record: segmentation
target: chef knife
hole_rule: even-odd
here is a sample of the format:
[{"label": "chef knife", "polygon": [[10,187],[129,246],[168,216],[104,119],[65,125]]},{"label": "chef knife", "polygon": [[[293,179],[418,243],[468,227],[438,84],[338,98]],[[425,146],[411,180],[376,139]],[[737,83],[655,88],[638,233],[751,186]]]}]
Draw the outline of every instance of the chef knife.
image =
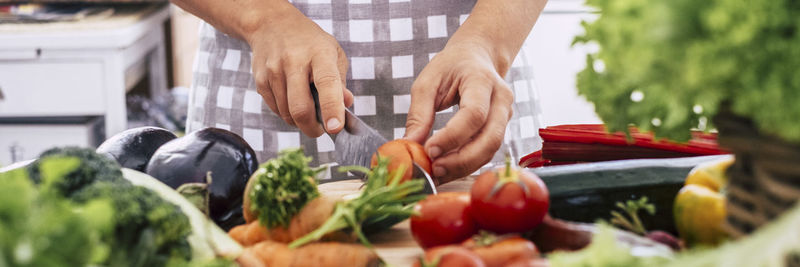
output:
[{"label": "chef knife", "polygon": [[[372,156],[379,147],[388,141],[383,136],[356,116],[349,110],[345,108],[345,114],[344,127],[339,133],[335,134],[328,133],[335,145],[335,155],[338,163],[344,166],[353,165],[363,166],[369,168]],[[435,185],[430,175],[417,164],[413,162],[412,171],[412,177],[425,180],[425,187],[422,193],[433,194],[438,194]],[[324,126],[319,101],[318,91],[312,83],[310,87],[315,104],[317,120]]]}]

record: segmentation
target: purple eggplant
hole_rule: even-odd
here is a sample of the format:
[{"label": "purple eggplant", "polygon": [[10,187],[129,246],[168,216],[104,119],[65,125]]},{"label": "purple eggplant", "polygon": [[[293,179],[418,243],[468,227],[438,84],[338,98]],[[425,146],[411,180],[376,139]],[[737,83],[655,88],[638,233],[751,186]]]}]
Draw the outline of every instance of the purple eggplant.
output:
[{"label": "purple eggplant", "polygon": [[207,177],[211,177],[210,182],[207,186],[208,196],[208,216],[222,228],[227,230],[234,226],[244,223],[242,212],[242,202],[244,190],[249,178],[258,169],[258,163],[255,152],[241,137],[229,131],[216,128],[206,128],[201,130],[193,132],[162,145],[154,154],[147,165],[146,173],[175,189],[185,184],[200,184],[207,183]]},{"label": "purple eggplant", "polygon": [[96,152],[115,160],[123,167],[133,169],[144,173],[147,164],[154,153],[160,146],[178,137],[168,130],[156,127],[140,127],[127,130],[117,134],[106,140],[97,148]]}]

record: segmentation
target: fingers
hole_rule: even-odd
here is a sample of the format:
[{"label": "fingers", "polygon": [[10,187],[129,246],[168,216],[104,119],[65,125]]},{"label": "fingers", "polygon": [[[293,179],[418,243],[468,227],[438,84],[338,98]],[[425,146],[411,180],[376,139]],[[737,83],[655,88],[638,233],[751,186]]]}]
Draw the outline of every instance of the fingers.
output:
[{"label": "fingers", "polygon": [[459,109],[453,117],[448,122],[445,127],[432,136],[425,144],[426,151],[431,158],[434,159],[452,150],[460,147],[466,143],[485,126],[490,110],[490,106],[492,98],[493,81],[488,78],[466,78],[461,86]]},{"label": "fingers", "polygon": [[252,65],[255,85],[257,89],[257,91],[273,113],[280,116],[280,110],[278,109],[276,101],[272,89],[269,85],[269,77],[268,70],[266,64],[266,58],[263,54],[256,52],[253,53]]},{"label": "fingers", "polygon": [[427,77],[423,72],[412,85],[411,90],[411,102],[407,117],[406,126],[406,130],[404,138],[412,140],[421,144],[425,143],[434,121],[435,117],[435,101],[439,85],[438,80]]},{"label": "fingers", "polygon": [[433,166],[433,175],[443,183],[459,178],[467,176],[474,172],[489,161],[502,144],[505,134],[505,130],[512,113],[511,105],[513,101],[513,95],[505,85],[500,84],[493,91],[491,98],[491,106],[486,123],[477,135],[470,141],[457,150],[435,159]]},{"label": "fingers", "polygon": [[295,123],[290,114],[287,102],[285,75],[284,77],[281,67],[270,66],[270,63],[265,63],[264,66],[258,67],[254,67],[254,78],[256,82],[257,90],[271,110],[288,124],[294,126]]},{"label": "fingers", "polygon": [[255,65],[254,63],[253,68],[254,78],[257,90],[257,92],[261,95],[263,100],[274,114],[279,115],[279,111],[273,94],[269,85],[266,68],[262,65]]},{"label": "fingers", "polygon": [[[297,67],[303,65],[295,65],[289,68],[293,70],[286,76],[288,86],[287,91],[287,97],[292,100],[288,104],[288,110],[297,127],[306,135],[310,137],[318,137],[323,134],[323,130],[316,118],[316,108],[310,91],[309,80],[309,73],[307,67]],[[324,98],[320,94],[320,99]]]},{"label": "fingers", "polygon": [[344,117],[345,91],[338,66],[337,57],[335,54],[323,53],[318,53],[312,59],[311,64],[313,81],[319,94],[319,101],[322,118],[325,128],[328,133],[338,133],[343,127]]}]

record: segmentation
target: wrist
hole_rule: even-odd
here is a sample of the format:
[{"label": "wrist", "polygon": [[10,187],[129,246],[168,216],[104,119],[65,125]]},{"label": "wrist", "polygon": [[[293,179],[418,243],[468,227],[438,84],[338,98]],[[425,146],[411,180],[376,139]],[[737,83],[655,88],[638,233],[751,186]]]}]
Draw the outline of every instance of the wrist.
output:
[{"label": "wrist", "polygon": [[458,51],[469,51],[474,54],[484,56],[494,66],[496,71],[503,77],[509,70],[517,51],[512,51],[492,39],[492,38],[478,32],[458,31],[448,42],[445,48],[451,47]]},{"label": "wrist", "polygon": [[299,12],[292,4],[285,0],[271,0],[267,1],[259,1],[263,3],[255,7],[244,10],[238,16],[238,21],[237,26],[234,32],[241,39],[248,43],[252,43],[253,39],[257,39],[259,34],[264,32],[265,29],[272,27],[284,20],[293,15],[292,12]]}]

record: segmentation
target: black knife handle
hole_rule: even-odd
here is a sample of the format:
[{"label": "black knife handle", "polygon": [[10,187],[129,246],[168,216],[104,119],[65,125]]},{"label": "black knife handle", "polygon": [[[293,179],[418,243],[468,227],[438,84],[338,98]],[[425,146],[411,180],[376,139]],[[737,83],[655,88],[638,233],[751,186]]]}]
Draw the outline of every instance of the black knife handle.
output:
[{"label": "black knife handle", "polygon": [[328,133],[324,123],[323,121],[323,117],[321,111],[318,91],[314,83],[310,83],[310,89],[312,97],[314,101],[315,110],[316,116],[316,118],[318,122],[322,127],[324,132],[328,134],[331,138],[335,138],[335,134]]},{"label": "black knife handle", "polygon": [[314,83],[311,83],[310,86],[311,95],[312,95],[314,102],[316,117],[317,121],[323,126],[323,130],[325,128],[324,125],[323,119],[320,106],[319,95],[317,88],[316,88]]}]

